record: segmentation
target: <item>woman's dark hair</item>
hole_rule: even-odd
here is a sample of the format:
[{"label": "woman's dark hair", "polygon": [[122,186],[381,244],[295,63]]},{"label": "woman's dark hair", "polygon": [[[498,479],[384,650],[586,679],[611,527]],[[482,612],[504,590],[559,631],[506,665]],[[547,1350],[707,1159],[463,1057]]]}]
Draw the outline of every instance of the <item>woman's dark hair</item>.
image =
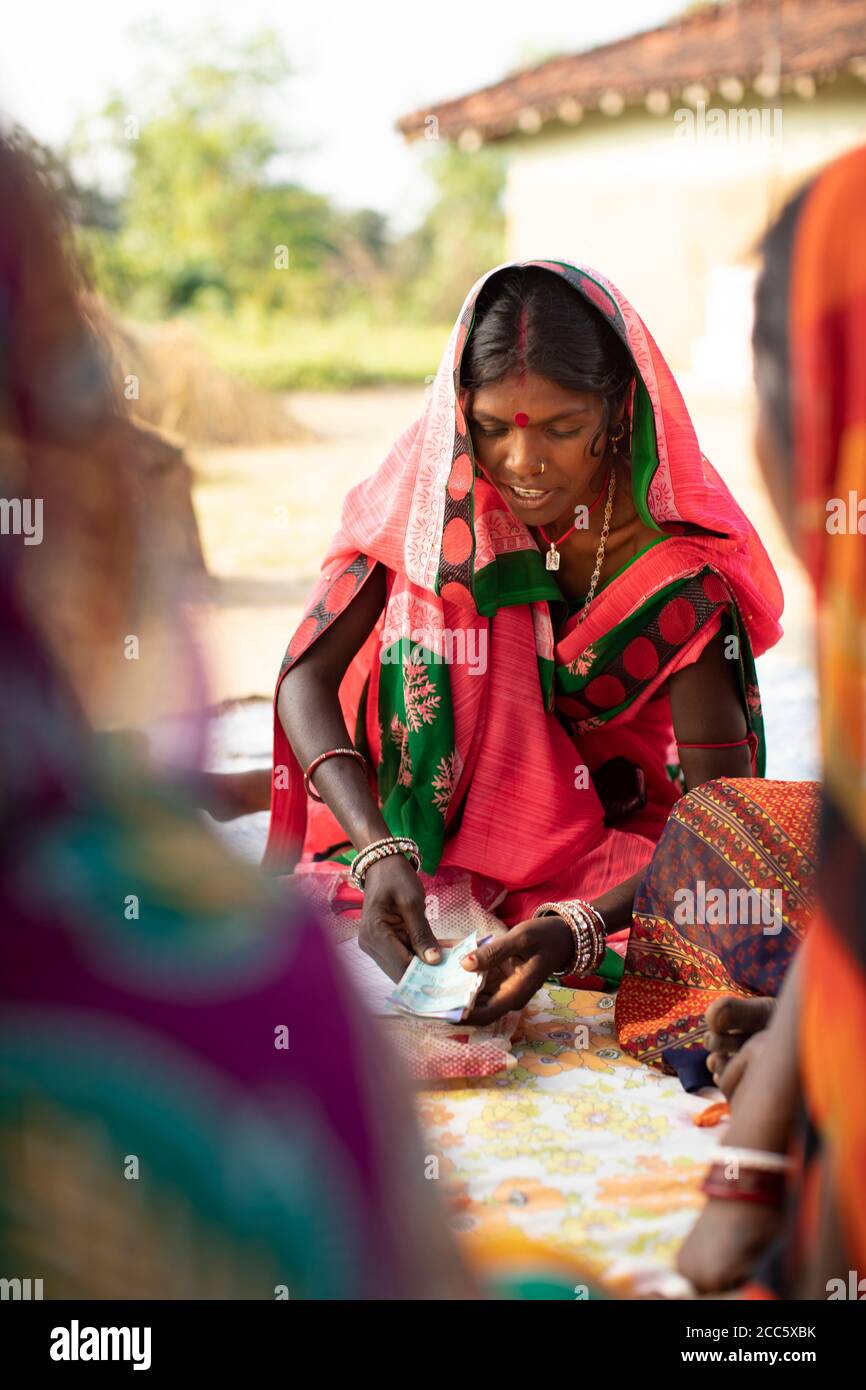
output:
[{"label": "woman's dark hair", "polygon": [[517,266],[495,273],[485,284],[476,301],[474,322],[461,360],[460,385],[471,390],[494,384],[513,374],[528,371],[550,380],[569,391],[598,393],[603,399],[602,423],[590,445],[593,454],[615,410],[624,399],[635,372],[630,352],[604,317],[558,274],[540,267]]},{"label": "woman's dark hair", "polygon": [[800,214],[812,185],[811,181],[789,200],[758,246],[763,265],[756,283],[752,345],[756,360],[760,357],[765,365],[760,382],[761,395],[766,399],[777,437],[787,460],[793,459],[793,431],[789,327],[789,300],[795,236]]}]

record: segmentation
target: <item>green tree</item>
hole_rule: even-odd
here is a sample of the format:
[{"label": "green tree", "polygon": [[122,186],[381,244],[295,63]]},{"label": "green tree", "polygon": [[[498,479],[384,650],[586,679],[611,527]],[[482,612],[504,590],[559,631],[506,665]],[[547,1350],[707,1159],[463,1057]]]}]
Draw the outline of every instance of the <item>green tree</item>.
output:
[{"label": "green tree", "polygon": [[[327,296],[330,263],[338,257],[348,232],[327,199],[271,177],[276,158],[291,152],[288,142],[278,136],[270,110],[284,92],[291,70],[276,35],[267,31],[228,52],[218,32],[196,40],[194,53],[182,45],[171,50],[159,30],[151,30],[148,38],[168,60],[147,71],[133,97],[113,95],[99,116],[104,144],[126,164],[119,231],[92,224],[83,230],[100,282],[114,303],[155,314],[167,314],[205,301],[228,309],[247,299],[269,308],[282,304],[306,305]],[[77,131],[72,153],[92,150],[96,135],[91,125]]]},{"label": "green tree", "polygon": [[495,147],[485,146],[474,152],[462,151],[453,143],[436,148],[429,158],[429,171],[438,195],[418,230],[400,249],[401,273],[407,304],[419,315],[444,323],[454,319],[468,290],[479,275],[504,258],[504,224],[502,197],[504,185],[504,158]]}]

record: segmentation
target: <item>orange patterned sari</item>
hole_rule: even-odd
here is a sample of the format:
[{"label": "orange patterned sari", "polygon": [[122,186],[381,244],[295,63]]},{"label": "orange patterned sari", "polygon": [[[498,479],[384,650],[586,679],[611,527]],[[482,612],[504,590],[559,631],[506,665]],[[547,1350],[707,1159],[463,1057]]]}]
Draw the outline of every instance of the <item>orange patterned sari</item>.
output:
[{"label": "orange patterned sari", "polygon": [[806,948],[801,1036],[801,1067],[808,1114],[819,1137],[821,1179],[829,1178],[851,1267],[866,1272],[866,1207],[861,1190],[866,1169],[866,1095],[859,1081],[852,1085],[852,1068],[858,1068],[866,1035],[866,147],[835,161],[818,179],[805,204],[797,230],[791,292],[791,335],[799,523],[802,554],[814,583],[818,602],[819,674],[825,797],[820,839],[819,908]]}]

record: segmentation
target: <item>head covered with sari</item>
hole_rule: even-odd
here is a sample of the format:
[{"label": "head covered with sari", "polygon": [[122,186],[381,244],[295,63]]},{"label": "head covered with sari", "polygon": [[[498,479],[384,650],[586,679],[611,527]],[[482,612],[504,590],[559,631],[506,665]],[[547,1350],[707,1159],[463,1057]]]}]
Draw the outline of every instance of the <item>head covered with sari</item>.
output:
[{"label": "head covered with sari", "polygon": [[[594,788],[575,776],[576,764],[592,770],[620,754],[641,765],[647,775],[648,805],[627,827],[656,840],[679,790],[668,769],[676,761],[666,686],[672,673],[694,661],[725,621],[737,639],[741,688],[757,771],[763,771],[763,731],[753,659],[778,639],[782,596],[775,572],[754,529],[702,451],[674,378],[648,330],[626,298],[598,272],[564,261],[509,262],[557,275],[611,327],[630,354],[635,374],[626,398],[625,421],[634,507],[658,541],[601,587],[584,612],[554,626],[567,604],[528,527],[509,508],[501,491],[476,463],[467,417],[469,392],[461,385],[461,358],[474,327],[478,297],[499,266],[473,285],[450,336],[423,413],[398,439],[377,472],[352,489],[303,619],[289,645],[279,681],[339,615],[380,563],[387,578],[385,610],[343,679],[339,697],[350,734],[376,771],[378,797],[391,831],[417,840],[427,874],[449,864],[488,875],[512,889],[542,882],[598,845],[604,833],[604,811]],[[307,806],[300,767],[275,716],[274,781],[266,865],[284,873],[302,857],[349,858],[344,834],[325,806]],[[507,807],[508,835],[497,833],[496,818]]]}]

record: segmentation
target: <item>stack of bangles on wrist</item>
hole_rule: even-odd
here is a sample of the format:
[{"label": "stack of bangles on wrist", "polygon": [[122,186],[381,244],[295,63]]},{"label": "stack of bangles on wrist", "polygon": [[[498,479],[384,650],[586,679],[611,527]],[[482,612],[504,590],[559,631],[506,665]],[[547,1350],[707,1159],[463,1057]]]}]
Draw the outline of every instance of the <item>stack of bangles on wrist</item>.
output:
[{"label": "stack of bangles on wrist", "polygon": [[562,902],[545,902],[534,911],[534,916],[556,915],[562,918],[570,928],[574,944],[574,957],[566,969],[551,972],[556,977],[590,974],[599,966],[604,956],[606,947],[606,927],[601,913],[589,902],[579,899]]},{"label": "stack of bangles on wrist", "polygon": [[397,854],[404,854],[409,856],[416,871],[421,869],[421,859],[418,845],[413,839],[403,836],[389,836],[372,843],[355,855],[350,868],[350,880],[356,888],[363,890],[365,877],[369,869],[373,864],[386,857]]},{"label": "stack of bangles on wrist", "polygon": [[793,1161],[784,1154],[745,1148],[719,1147],[710,1156],[711,1166],[701,1187],[708,1197],[755,1203],[780,1209],[784,1204],[787,1176],[793,1168]]}]

